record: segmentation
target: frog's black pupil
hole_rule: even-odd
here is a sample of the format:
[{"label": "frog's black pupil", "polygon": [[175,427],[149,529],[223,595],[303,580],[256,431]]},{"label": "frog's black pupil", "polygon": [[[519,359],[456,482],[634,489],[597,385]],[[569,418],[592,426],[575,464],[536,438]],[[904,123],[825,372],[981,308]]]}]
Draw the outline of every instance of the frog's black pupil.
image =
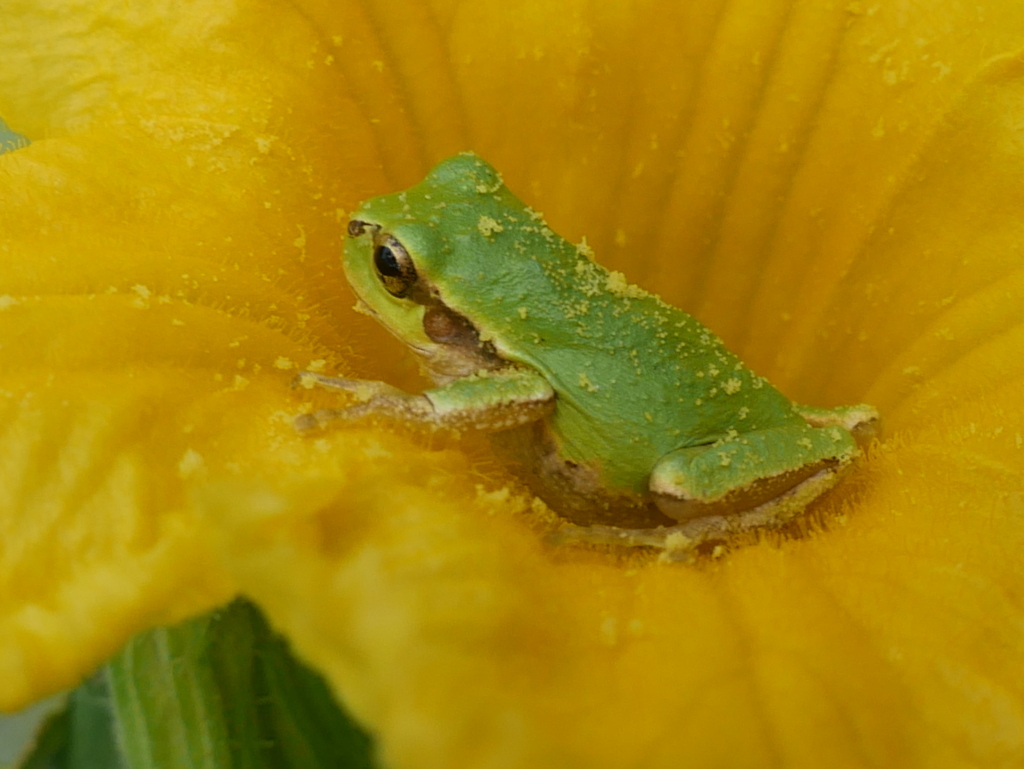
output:
[{"label": "frog's black pupil", "polygon": [[402,277],[402,271],[399,262],[391,248],[385,245],[377,247],[374,257],[375,265],[377,270],[382,276],[389,277]]}]

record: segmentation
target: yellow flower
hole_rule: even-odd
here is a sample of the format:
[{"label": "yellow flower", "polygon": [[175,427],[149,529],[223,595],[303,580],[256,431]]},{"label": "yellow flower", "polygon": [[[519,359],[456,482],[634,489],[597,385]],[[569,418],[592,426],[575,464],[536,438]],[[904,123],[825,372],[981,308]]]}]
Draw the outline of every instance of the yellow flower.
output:
[{"label": "yellow flower", "polygon": [[[397,767],[548,766],[994,766],[1024,763],[1024,579],[1024,309],[1024,59],[1024,7],[1006,0],[914,6],[864,2],[440,2],[55,4],[11,2],[0,28],[0,116],[34,143],[0,157],[0,705],[8,710],[75,682],[137,631],[211,609],[240,591],[254,599],[375,736],[385,765]],[[292,376],[309,366],[416,387],[409,362],[370,321],[356,316],[337,261],[347,212],[362,198],[412,184],[436,161],[463,148],[478,151],[567,238],[587,237],[600,261],[695,314],[794,399],[823,406],[865,400],[881,409],[887,433],[848,481],[820,503],[802,528],[691,566],[662,564],[647,555],[550,546],[537,534],[527,500],[482,448],[362,426],[302,439],[289,421],[311,395],[290,390]]]}]

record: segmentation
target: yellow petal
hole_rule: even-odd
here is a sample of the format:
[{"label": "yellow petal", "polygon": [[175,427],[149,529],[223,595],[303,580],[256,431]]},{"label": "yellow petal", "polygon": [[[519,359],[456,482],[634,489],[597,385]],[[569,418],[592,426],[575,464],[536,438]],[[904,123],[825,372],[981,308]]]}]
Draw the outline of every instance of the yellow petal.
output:
[{"label": "yellow petal", "polygon": [[[161,8],[143,5],[129,12],[87,5],[52,13],[40,3],[6,9],[0,44],[7,54],[0,82],[0,113],[35,143],[0,157],[0,302],[3,414],[0,485],[0,708],[12,708],[40,694],[71,685],[140,629],[211,608],[229,598],[238,586],[209,553],[207,527],[190,507],[187,487],[226,467],[221,444],[229,444],[231,427],[255,418],[294,439],[286,413],[282,427],[271,420],[276,411],[289,410],[289,382],[298,369],[346,349],[336,327],[326,324],[322,307],[348,301],[335,257],[342,215],[376,178],[366,127],[350,99],[290,101],[293,97],[326,90],[334,77],[315,32],[296,14],[279,13],[272,38],[231,7],[206,5],[171,22]],[[337,173],[313,175],[311,169],[347,167],[353,180],[342,186]],[[245,453],[231,457],[233,472],[243,472]],[[330,142],[309,142],[315,131],[330,131]]]},{"label": "yellow petal", "polygon": [[[307,3],[300,12],[202,7],[164,24],[155,11],[99,26],[74,15],[57,30],[25,10],[1,41],[17,63],[0,76],[0,115],[32,138],[58,136],[0,159],[19,196],[0,209],[11,243],[1,275],[18,334],[1,349],[12,424],[47,423],[5,432],[4,456],[23,457],[0,550],[0,624],[0,672],[17,668],[32,643],[42,651],[7,705],[72,680],[135,628],[206,606],[237,587],[256,599],[376,735],[388,766],[1012,765],[1024,759],[1018,556],[1022,537],[1021,281],[1018,273],[1019,64],[988,61],[1024,42],[1024,11],[1005,1],[908,14],[902,6],[747,1],[726,3],[534,4]],[[865,399],[880,405],[889,431],[849,480],[814,510],[809,526],[692,566],[659,564],[650,556],[547,546],[545,520],[472,442],[463,448],[362,427],[301,440],[278,414],[298,411],[303,399],[287,390],[291,372],[316,360],[368,354],[362,374],[410,386],[409,368],[351,315],[335,258],[346,210],[363,197],[411,183],[445,153],[471,147],[497,163],[509,184],[573,240],[586,234],[601,260],[696,313],[795,398],[822,405]],[[52,520],[71,531],[72,568],[46,576],[36,566],[56,560],[51,541],[33,540],[31,488],[48,488],[56,454],[78,458],[68,468],[116,490],[102,512],[129,526],[112,528],[83,495],[56,492]],[[63,640],[77,615],[91,635],[71,649]],[[39,604],[54,607],[43,629],[22,617]],[[12,576],[35,574],[28,600]],[[113,588],[131,578],[141,586],[127,597]],[[98,71],[78,75],[67,62],[84,60]]]},{"label": "yellow petal", "polygon": [[377,734],[388,765],[644,766],[784,764],[814,766],[999,764],[1024,757],[1018,553],[1022,538],[1021,284],[1015,279],[1018,68],[986,57],[1019,44],[1024,15],[1005,4],[985,8],[989,45],[951,33],[974,18],[949,15],[908,29],[894,9],[783,3],[774,8],[683,9],[677,19],[663,7],[586,15],[561,8],[503,11],[478,5],[454,15],[452,47],[478,149],[500,162],[512,187],[536,198],[567,235],[588,234],[606,259],[697,310],[796,395],[814,404],[866,398],[881,405],[889,433],[848,482],[816,509],[816,526],[789,540],[744,548],[695,568],[669,567],[644,558],[545,548],[530,524],[539,522],[516,497],[473,496],[473,479],[435,455],[413,460],[400,443],[370,452],[379,466],[347,467],[351,488],[310,508],[297,488],[261,488],[246,505],[242,493],[207,501],[230,521],[227,557],[246,585]]}]

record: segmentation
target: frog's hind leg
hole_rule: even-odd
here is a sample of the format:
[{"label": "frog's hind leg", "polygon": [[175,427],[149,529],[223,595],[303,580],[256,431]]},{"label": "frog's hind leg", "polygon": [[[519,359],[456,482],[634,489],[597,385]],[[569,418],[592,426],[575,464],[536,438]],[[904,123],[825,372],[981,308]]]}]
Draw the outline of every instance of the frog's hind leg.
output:
[{"label": "frog's hind leg", "polygon": [[682,522],[677,525],[640,529],[632,529],[606,525],[581,526],[573,524],[564,524],[549,537],[550,543],[558,545],[573,543],[627,547],[651,547],[662,551],[660,559],[669,562],[688,562],[693,560],[702,544],[724,541],[757,529],[778,527],[794,517],[815,499],[836,484],[843,466],[823,468],[769,501],[738,513],[710,513]]},{"label": "frog's hind leg", "polygon": [[680,449],[667,455],[656,464],[650,478],[649,486],[657,506],[666,515],[683,523],[712,516],[728,516],[757,510],[759,515],[777,514],[787,517],[832,486],[859,452],[851,432],[837,426],[815,428],[802,423],[738,435],[730,440],[707,445]]},{"label": "frog's hind leg", "polygon": [[677,450],[665,456],[655,466],[648,486],[660,512],[678,521],[678,525],[639,529],[605,525],[562,525],[550,538],[558,544],[571,542],[632,547],[653,547],[663,551],[662,558],[673,562],[693,559],[699,545],[762,528],[776,527],[791,519],[838,482],[843,471],[848,468],[859,452],[852,434],[838,423],[818,428],[799,423],[735,436],[731,440]]}]

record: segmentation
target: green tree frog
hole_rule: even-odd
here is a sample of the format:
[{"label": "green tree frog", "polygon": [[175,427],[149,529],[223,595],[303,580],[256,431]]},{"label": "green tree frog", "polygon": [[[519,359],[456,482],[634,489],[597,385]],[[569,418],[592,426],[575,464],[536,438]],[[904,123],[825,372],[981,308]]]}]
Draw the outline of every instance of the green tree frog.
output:
[{"label": "green tree frog", "polygon": [[439,428],[487,431],[499,454],[542,500],[567,520],[564,539],[675,547],[787,520],[833,484],[859,453],[856,437],[868,434],[878,414],[866,405],[826,409],[795,405],[764,379],[751,371],[696,319],[593,262],[587,244],[573,245],[552,231],[541,215],[513,196],[495,169],[470,152],[443,161],[418,186],[364,202],[349,221],[343,266],[362,311],[376,319],[416,353],[435,387],[412,395],[380,382],[338,379],[307,372],[301,384],[350,391],[359,402],[337,411],[324,410],[298,417],[298,428],[374,416]]}]

